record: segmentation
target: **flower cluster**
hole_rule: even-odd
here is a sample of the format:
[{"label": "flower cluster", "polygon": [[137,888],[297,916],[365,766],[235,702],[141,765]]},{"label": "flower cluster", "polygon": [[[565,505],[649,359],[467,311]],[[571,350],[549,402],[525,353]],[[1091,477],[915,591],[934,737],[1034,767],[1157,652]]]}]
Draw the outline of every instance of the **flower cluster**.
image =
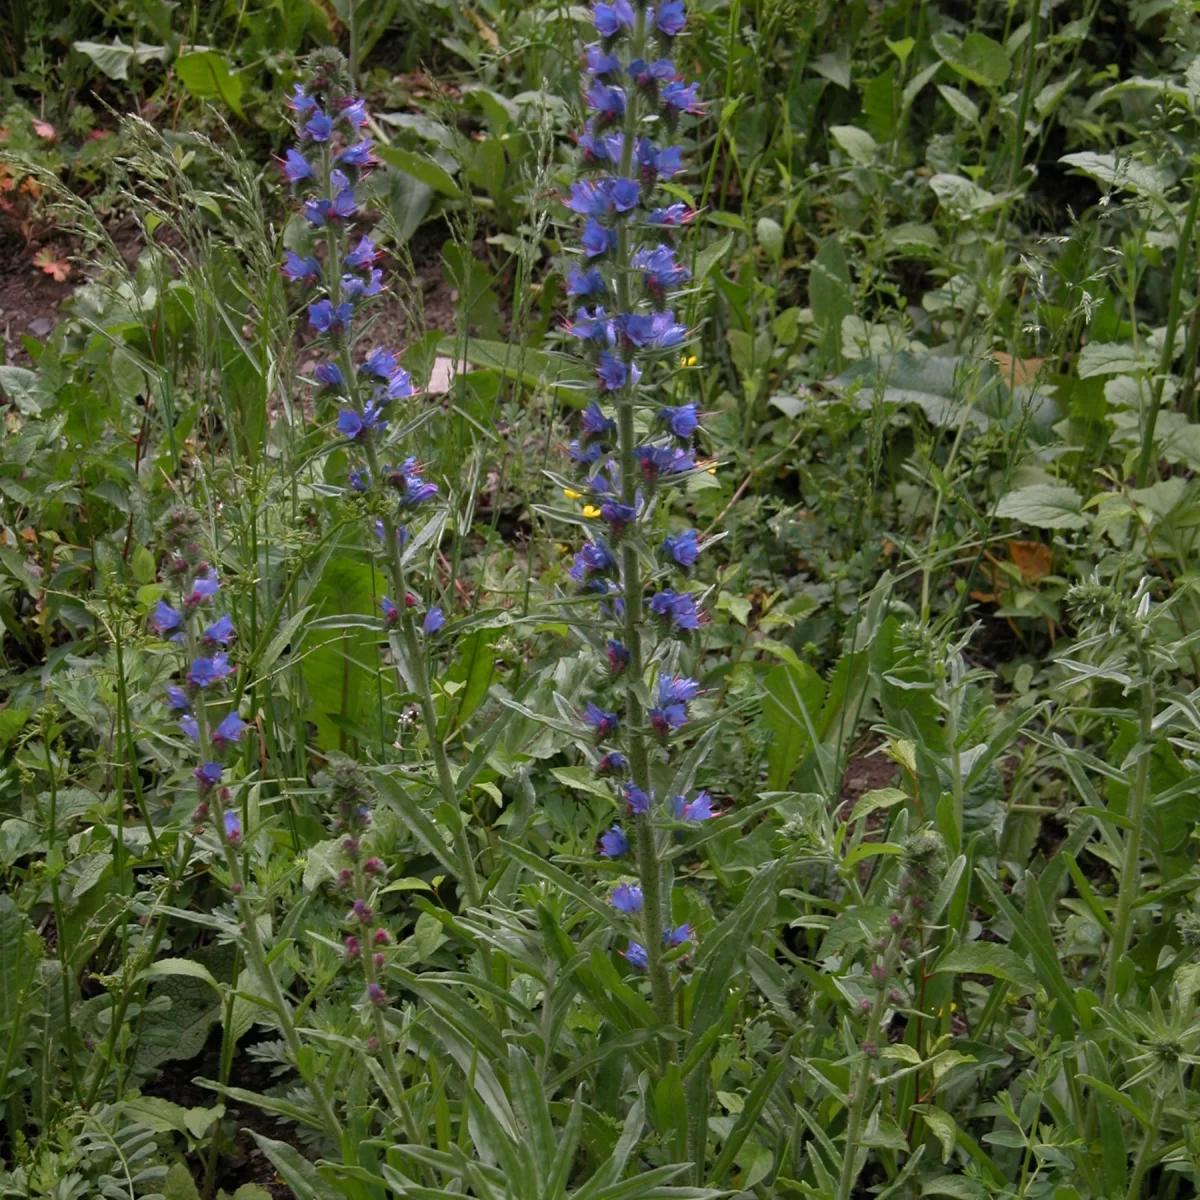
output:
[{"label": "flower cluster", "polygon": [[177,644],[185,652],[181,681],[165,688],[166,707],[176,716],[180,729],[197,747],[200,760],[192,772],[201,798],[192,816],[199,833],[213,817],[216,832],[226,845],[238,846],[242,839],[241,821],[234,809],[227,807],[232,795],[222,782],[225,769],[220,757],[241,739],[246,727],[235,706],[229,708],[215,723],[209,708],[218,704],[222,686],[236,672],[227,652],[237,636],[230,615],[214,615],[221,588],[216,569],[204,558],[199,538],[200,522],[196,512],[180,507],[167,514],[164,538],[165,557],[162,572],[178,601],[178,607],[161,597],[148,618],[151,631]]},{"label": "flower cluster", "polygon": [[[569,452],[583,479],[566,493],[583,501],[590,534],[568,570],[571,581],[596,599],[612,630],[605,647],[608,684],[580,713],[597,746],[619,741],[623,750],[604,749],[594,769],[618,783],[629,825],[615,824],[600,838],[599,855],[609,859],[635,857],[640,883],[619,883],[608,901],[642,930],[642,941],[631,936],[623,955],[633,968],[648,969],[661,1008],[665,976],[655,977],[663,951],[690,941],[691,929],[670,923],[670,898],[659,896],[657,839],[664,824],[702,821],[717,815],[708,794],[655,798],[652,778],[688,719],[701,685],[677,667],[691,636],[706,619],[685,578],[704,548],[693,529],[664,532],[667,493],[701,468],[697,440],[700,418],[695,404],[667,404],[660,398],[664,379],[691,336],[672,301],[691,278],[673,238],[695,215],[691,207],[664,196],[661,185],[684,172],[683,146],[671,144],[685,114],[701,114],[696,85],[683,82],[670,54],[687,21],[682,0],[594,2],[592,14],[597,40],[584,48],[583,98],[590,113],[579,136],[580,174],[563,196],[563,204],[579,221],[578,248],[566,270],[566,289],[574,313],[564,327],[593,371],[597,395],[585,408]],[[650,704],[640,699],[649,686]]]},{"label": "flower cluster", "polygon": [[[387,872],[382,859],[365,853],[364,838],[371,824],[370,794],[357,763],[349,760],[338,760],[327,771],[333,811],[331,832],[338,838],[345,865],[339,870],[338,883],[350,899],[345,921],[350,930],[343,941],[347,961],[359,963],[363,973],[367,1002],[379,1009],[389,1000],[381,982],[386,948],[392,944],[392,936],[376,917],[374,891]],[[378,1050],[378,1038],[373,1033],[370,1048]]]},{"label": "flower cluster", "polygon": [[[282,273],[302,290],[309,328],[326,355],[311,375],[321,398],[336,403],[335,429],[358,460],[347,475],[348,490],[384,516],[372,524],[389,555],[409,541],[409,529],[398,518],[409,519],[439,496],[438,484],[423,478],[417,459],[408,456],[394,465],[380,461],[394,405],[416,395],[411,377],[394,352],[385,347],[360,348],[364,307],[383,290],[380,253],[370,235],[356,233],[352,226],[359,215],[358,185],[375,164],[371,138],[363,133],[370,121],[363,101],[351,92],[343,59],[333,51],[315,55],[312,76],[307,86],[297,84],[288,102],[298,141],[281,162],[281,170],[300,203],[311,234],[311,253],[286,252]],[[380,601],[386,627],[394,627],[421,601],[405,587],[403,609],[387,596]],[[430,606],[421,624],[426,633],[435,633],[445,621],[439,609]]]}]

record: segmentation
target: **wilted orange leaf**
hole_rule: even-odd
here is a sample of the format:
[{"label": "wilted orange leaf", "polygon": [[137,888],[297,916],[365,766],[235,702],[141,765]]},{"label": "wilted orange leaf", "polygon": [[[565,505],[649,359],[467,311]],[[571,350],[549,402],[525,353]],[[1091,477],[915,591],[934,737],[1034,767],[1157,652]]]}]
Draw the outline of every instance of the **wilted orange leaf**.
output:
[{"label": "wilted orange leaf", "polygon": [[38,136],[52,143],[57,140],[57,133],[55,128],[51,123],[35,118],[32,121],[33,129]]},{"label": "wilted orange leaf", "polygon": [[1040,542],[1011,540],[1008,543],[1010,559],[1017,568],[1024,580],[1029,583],[1036,583],[1050,574],[1052,554],[1050,547]]},{"label": "wilted orange leaf", "polygon": [[33,264],[60,283],[65,282],[70,275],[71,265],[67,260],[56,258],[53,247],[45,247],[33,257]]},{"label": "wilted orange leaf", "polygon": [[1043,358],[1020,359],[1001,351],[992,352],[992,358],[998,367],[1005,382],[1010,386],[1027,386],[1034,382],[1044,362]]}]

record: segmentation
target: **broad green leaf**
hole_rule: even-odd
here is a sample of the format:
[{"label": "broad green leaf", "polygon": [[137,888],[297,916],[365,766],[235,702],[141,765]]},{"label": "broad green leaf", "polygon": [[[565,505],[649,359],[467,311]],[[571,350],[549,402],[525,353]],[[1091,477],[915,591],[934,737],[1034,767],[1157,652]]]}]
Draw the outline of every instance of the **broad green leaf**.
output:
[{"label": "broad green leaf", "polygon": [[1148,363],[1137,352],[1131,343],[1114,343],[1090,342],[1080,350],[1077,365],[1077,372],[1080,379],[1106,375],[1125,375],[1148,367]]},{"label": "broad green leaf", "polygon": [[855,126],[843,125],[831,126],[829,132],[836,142],[853,160],[861,165],[868,165],[874,161],[878,152],[878,144],[869,132]]},{"label": "broad green leaf", "polygon": [[72,44],[72,48],[88,56],[100,71],[112,80],[127,81],[130,66],[135,62],[139,64],[157,60],[164,61],[167,55],[167,47],[158,45],[141,45],[133,47],[117,39],[110,44],[86,41],[77,41]]},{"label": "broad green leaf", "polygon": [[973,974],[986,974],[1005,980],[1023,994],[1035,992],[1037,988],[1036,975],[1020,956],[1009,947],[998,943],[977,941],[965,943],[952,949],[938,961],[932,973]]},{"label": "broad green leaf", "polygon": [[271,1162],[295,1196],[296,1200],[341,1200],[343,1193],[319,1175],[314,1165],[302,1156],[298,1150],[286,1143],[269,1138],[251,1129],[251,1133],[259,1147]]},{"label": "broad green leaf", "polygon": [[214,50],[203,50],[180,55],[174,62],[175,73],[189,93],[195,98],[203,100],[220,100],[239,116],[243,115],[241,105],[244,83],[239,73],[231,70],[227,60]]},{"label": "broad green leaf", "polygon": [[391,166],[413,177],[439,194],[453,198],[462,198],[463,190],[447,170],[430,156],[396,146],[378,146],[375,151],[378,157]]},{"label": "broad green leaf", "polygon": [[1009,58],[1001,44],[979,32],[971,32],[960,42],[951,35],[943,32],[935,34],[932,39],[933,47],[941,59],[966,80],[992,90],[1004,84],[1011,70]]},{"label": "broad green leaf", "polygon": [[1172,176],[1164,169],[1144,164],[1131,157],[1122,157],[1113,152],[1105,153],[1085,151],[1064,155],[1059,161],[1088,175],[1098,182],[1117,189],[1132,191],[1148,197],[1161,199],[1173,181]]},{"label": "broad green leaf", "polygon": [[1002,519],[1009,519],[1040,528],[1055,529],[1075,529],[1087,527],[1093,518],[1082,510],[1082,498],[1073,487],[1063,485],[1033,484],[1003,496],[997,505],[996,516]]}]

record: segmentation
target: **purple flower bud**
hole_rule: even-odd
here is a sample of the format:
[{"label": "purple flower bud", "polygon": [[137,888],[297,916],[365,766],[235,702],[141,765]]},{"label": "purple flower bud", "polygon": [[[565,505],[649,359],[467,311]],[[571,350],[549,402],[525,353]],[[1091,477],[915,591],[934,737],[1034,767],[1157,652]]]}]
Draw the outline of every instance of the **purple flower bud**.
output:
[{"label": "purple flower bud", "polygon": [[625,756],[618,752],[611,752],[604,755],[596,764],[595,771],[596,775],[611,775],[620,773],[627,769],[628,762]]},{"label": "purple flower bud", "polygon": [[629,965],[638,970],[645,970],[648,966],[648,955],[645,949],[641,944],[630,941],[626,950],[622,953]]},{"label": "purple flower bud", "polygon": [[203,795],[219,783],[222,777],[223,768],[220,763],[210,762],[199,765],[193,769],[193,776],[197,783],[197,788]]},{"label": "purple flower bud", "polygon": [[303,128],[304,134],[314,142],[321,143],[328,141],[333,129],[332,121],[329,116],[318,108],[314,108],[314,110]]},{"label": "purple flower bud", "polygon": [[665,929],[663,933],[664,944],[671,948],[676,948],[691,941],[691,935],[690,924],[686,922],[673,929]]},{"label": "purple flower bud", "polygon": [[242,835],[241,823],[237,814],[231,809],[225,809],[223,817],[225,840],[232,845],[236,845],[240,843]]},{"label": "purple flower bud", "polygon": [[344,943],[346,956],[349,959],[354,960],[359,958],[361,953],[361,946],[358,938],[353,935],[349,935],[345,939]]},{"label": "purple flower bud", "polygon": [[211,657],[200,657],[194,660],[188,670],[187,679],[194,687],[203,689],[226,678],[233,673],[234,668],[224,653],[219,653]]},{"label": "purple flower bud", "polygon": [[284,176],[293,185],[303,180],[312,178],[314,173],[311,165],[296,149],[292,148],[287,150],[285,158],[281,163]]},{"label": "purple flower bud", "polygon": [[355,898],[349,918],[355,919],[365,924],[369,924],[373,916],[373,911],[369,905],[361,898]]},{"label": "purple flower bud", "polygon": [[602,709],[593,702],[588,700],[585,708],[583,717],[584,721],[594,729],[597,740],[602,740],[614,734],[618,730],[619,722],[617,714]]},{"label": "purple flower bud", "polygon": [[632,656],[628,648],[615,639],[608,639],[606,647],[606,655],[609,663],[610,673],[614,675],[618,674],[630,664]]},{"label": "purple flower bud", "polygon": [[599,838],[599,852],[602,856],[611,858],[620,857],[630,852],[630,844],[619,826],[615,825]]},{"label": "purple flower bud", "polygon": [[641,887],[635,884],[618,884],[608,898],[609,903],[619,911],[631,916],[641,911],[643,907],[643,895]]},{"label": "purple flower bud", "polygon": [[625,795],[627,810],[632,815],[641,815],[649,812],[651,797],[642,789],[632,782],[628,782],[625,786]]},{"label": "purple flower bud", "polygon": [[700,551],[695,530],[688,529],[679,534],[666,537],[663,542],[660,549],[662,554],[684,569],[689,569],[697,561]]},{"label": "purple flower bud", "polygon": [[382,987],[375,983],[370,983],[367,990],[370,1002],[377,1007],[383,1007],[387,1002],[387,997],[386,993]]},{"label": "purple flower bud", "polygon": [[383,613],[385,624],[389,626],[393,626],[397,624],[399,620],[399,614],[398,610],[394,604],[387,596],[381,596],[380,605]]},{"label": "purple flower bud", "polygon": [[315,367],[314,376],[325,388],[341,388],[344,381],[340,368],[334,362],[324,362]]}]

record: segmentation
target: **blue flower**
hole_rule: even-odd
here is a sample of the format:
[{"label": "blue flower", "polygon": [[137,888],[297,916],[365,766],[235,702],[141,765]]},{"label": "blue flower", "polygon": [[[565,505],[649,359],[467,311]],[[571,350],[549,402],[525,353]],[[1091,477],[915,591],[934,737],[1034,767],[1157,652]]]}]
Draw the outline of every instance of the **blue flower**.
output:
[{"label": "blue flower", "polygon": [[682,169],[682,147],[672,146],[660,150],[647,138],[639,138],[636,144],[636,158],[644,181],[652,183],[659,179],[669,179]]},{"label": "blue flower", "polygon": [[234,845],[238,844],[241,840],[242,833],[240,821],[236,813],[231,809],[225,809],[223,816],[223,826],[226,841]]},{"label": "blue flower", "polygon": [[636,180],[623,177],[604,177],[594,180],[586,180],[573,183],[565,203],[566,207],[581,215],[596,217],[607,217],[631,211],[638,204],[640,196],[640,187]]},{"label": "blue flower", "polygon": [[625,112],[625,96],[623,88],[605,84],[597,80],[588,88],[583,97],[586,105],[596,112],[598,120],[602,123],[614,122],[622,118]]},{"label": "blue flower", "polygon": [[287,150],[282,166],[283,173],[290,183],[295,184],[305,179],[312,178],[314,173],[311,165],[295,148]]},{"label": "blue flower", "polygon": [[427,635],[431,635],[437,632],[445,625],[446,621],[445,617],[442,611],[439,607],[431,607],[425,615],[422,625],[423,632]]},{"label": "blue flower", "polygon": [[616,54],[605,52],[599,44],[588,44],[584,50],[584,63],[586,70],[597,78],[601,78],[619,72],[621,67],[620,59]]},{"label": "blue flower", "polygon": [[221,721],[213,732],[213,744],[218,747],[239,742],[246,726],[236,711],[232,711]]},{"label": "blue flower", "polygon": [[569,571],[570,577],[580,584],[585,583],[591,573],[610,571],[616,567],[616,560],[602,542],[593,542],[585,545],[576,553],[573,564]]},{"label": "blue flower", "polygon": [[385,473],[390,484],[401,492],[401,502],[408,507],[415,507],[435,497],[439,491],[438,485],[425,482],[417,472],[417,463],[415,458],[411,457],[394,469],[388,469]]},{"label": "blue flower", "polygon": [[697,406],[693,402],[685,405],[672,407],[663,407],[659,412],[659,420],[677,437],[683,440],[690,440],[699,425],[699,418]]},{"label": "blue flower", "polygon": [[356,168],[362,168],[370,165],[374,161],[371,156],[372,142],[371,138],[365,138],[360,141],[347,147],[336,159],[339,164]]},{"label": "blue flower", "polygon": [[190,701],[186,693],[176,685],[168,685],[166,689],[167,705],[171,710],[179,712],[189,712],[191,707]]},{"label": "blue flower", "polygon": [[361,414],[351,408],[343,409],[339,414],[337,421],[338,431],[352,442],[362,440],[371,430],[378,429],[382,431],[386,426],[386,421],[382,420],[374,404],[368,403]]},{"label": "blue flower", "polygon": [[666,537],[663,542],[660,549],[662,554],[684,569],[688,569],[694,565],[698,558],[700,551],[695,530],[687,529],[679,534]]},{"label": "blue flower", "polygon": [[353,317],[351,305],[344,303],[335,307],[327,298],[308,305],[309,323],[321,333],[335,332],[345,326]]},{"label": "blue flower", "polygon": [[340,368],[334,362],[324,362],[315,367],[314,376],[325,388],[342,388],[344,381]]},{"label": "blue flower", "polygon": [[202,689],[222,680],[232,674],[234,668],[224,653],[219,653],[211,657],[197,657],[190,666],[187,675],[188,681],[195,687]]},{"label": "blue flower", "polygon": [[585,124],[583,132],[578,136],[577,141],[585,162],[590,164],[603,163],[615,164],[621,159],[623,145],[623,134],[619,132],[604,133],[596,130],[595,121],[589,119]]},{"label": "blue flower", "polygon": [[603,452],[603,447],[597,443],[583,446],[579,440],[572,440],[568,445],[568,453],[573,460],[584,465],[590,465],[595,463]]},{"label": "blue flower", "polygon": [[219,581],[216,573],[211,567],[194,578],[191,592],[187,598],[187,603],[191,605],[199,605],[211,601],[219,590]]},{"label": "blue flower", "polygon": [[584,721],[594,729],[597,740],[601,740],[612,735],[617,731],[619,724],[617,714],[602,709],[593,702],[588,700],[583,715]]},{"label": "blue flower", "polygon": [[629,380],[635,386],[642,374],[636,364],[627,364],[605,349],[600,354],[596,369],[596,373],[605,390],[617,391],[624,387]]},{"label": "blue flower", "polygon": [[695,218],[696,212],[683,202],[678,202],[669,206],[657,208],[648,213],[645,219],[650,224],[668,227],[679,227],[687,224]]},{"label": "blue flower", "polygon": [[222,764],[215,762],[208,762],[197,766],[193,771],[193,776],[196,780],[201,791],[207,791],[221,782],[223,771]]},{"label": "blue flower", "polygon": [[661,100],[670,118],[684,112],[694,115],[701,115],[706,110],[699,97],[699,85],[695,83],[685,84],[677,80],[666,84],[662,89]]},{"label": "blue flower", "polygon": [[656,12],[656,24],[660,33],[667,37],[675,37],[684,29],[686,22],[686,15],[683,0],[663,0]]},{"label": "blue flower", "polygon": [[322,143],[328,141],[332,133],[333,123],[329,116],[317,107],[303,127],[305,135],[315,142]]},{"label": "blue flower", "polygon": [[671,703],[653,707],[649,709],[647,716],[652,729],[659,738],[664,740],[669,737],[671,733],[683,727],[687,722],[687,717],[685,705],[681,703]]},{"label": "blue flower", "polygon": [[567,279],[567,294],[574,297],[597,296],[604,296],[607,292],[607,286],[603,276],[597,268],[590,267],[583,271],[573,264],[570,269]]},{"label": "blue flower", "polygon": [[289,108],[301,115],[312,111],[316,106],[316,100],[307,95],[300,82],[293,85],[293,92],[291,96],[286,98],[285,102]]},{"label": "blue flower", "polygon": [[684,703],[689,702],[699,694],[701,689],[699,682],[688,677],[677,676],[673,677],[659,676],[659,703],[664,704],[680,702]]},{"label": "blue flower", "polygon": [[610,440],[616,437],[617,431],[615,419],[606,416],[597,401],[592,400],[585,409],[581,418],[581,426],[583,434],[583,441],[587,443],[597,440]]},{"label": "blue flower", "polygon": [[365,469],[353,469],[349,472],[348,481],[351,490],[361,493],[366,492],[370,486],[370,471]]},{"label": "blue flower", "polygon": [[602,519],[609,523],[611,533],[613,537],[619,536],[626,526],[636,520],[637,511],[635,507],[616,500],[607,500],[600,507]]},{"label": "blue flower", "polygon": [[309,283],[320,277],[321,273],[320,265],[314,256],[302,257],[288,250],[284,264],[281,269],[283,274],[291,281]]},{"label": "blue flower", "polygon": [[619,911],[631,916],[641,911],[644,903],[642,890],[639,885],[618,884],[609,895],[608,899],[610,904]]},{"label": "blue flower", "polygon": [[619,826],[615,825],[599,838],[599,852],[602,856],[611,858],[620,857],[630,852],[630,844]]},{"label": "blue flower", "polygon": [[691,935],[690,924],[686,922],[673,929],[665,929],[663,933],[663,943],[673,949],[691,941]]},{"label": "blue flower", "polygon": [[328,212],[328,216],[333,219],[349,220],[357,214],[357,206],[353,189],[349,187],[345,187],[336,194],[332,205]]},{"label": "blue flower", "polygon": [[587,309],[582,307],[577,310],[575,320],[567,324],[566,329],[571,335],[585,342],[594,342],[603,346],[614,346],[616,341],[614,320],[608,317],[603,306],[597,305],[590,315]]},{"label": "blue flower", "polygon": [[380,606],[384,616],[385,625],[395,625],[399,619],[399,611],[393,602],[385,595],[381,597]]},{"label": "blue flower", "polygon": [[230,615],[225,615],[208,626],[201,635],[201,639],[205,646],[210,649],[218,645],[225,646],[235,637],[235,631]]},{"label": "blue flower", "polygon": [[690,801],[684,795],[676,795],[673,799],[673,809],[677,819],[688,821],[702,821],[714,818],[720,814],[712,809],[712,799],[708,792],[703,790],[698,792],[694,800]]},{"label": "blue flower", "polygon": [[631,61],[627,69],[628,73],[639,87],[646,88],[653,88],[659,83],[674,79],[677,73],[674,62],[667,58],[661,58],[651,63],[647,63],[644,59],[638,58]]},{"label": "blue flower", "polygon": [[382,269],[370,270],[366,279],[353,274],[344,274],[341,281],[343,293],[346,300],[353,303],[362,299],[379,295],[382,291]]},{"label": "blue flower", "polygon": [[357,269],[367,269],[371,267],[379,256],[372,239],[364,235],[355,247],[348,251],[343,261],[347,266]]},{"label": "blue flower", "polygon": [[179,726],[181,730],[188,738],[194,742],[198,742],[199,738],[199,727],[196,719],[193,715],[189,714],[182,717],[179,722]]},{"label": "blue flower", "polygon": [[633,815],[643,815],[649,812],[651,797],[642,789],[632,782],[628,782],[625,786],[625,799],[628,812]]},{"label": "blue flower", "polygon": [[360,129],[367,123],[367,116],[365,102],[359,98],[346,97],[342,102],[341,116],[353,129]]},{"label": "blue flower", "polygon": [[610,775],[622,772],[628,767],[628,761],[624,755],[618,752],[608,752],[599,760],[594,769],[597,775]]},{"label": "blue flower", "polygon": [[414,394],[414,390],[409,372],[403,369],[398,369],[389,380],[386,395],[388,401],[410,398]]},{"label": "blue flower", "polygon": [[606,654],[612,674],[617,675],[628,666],[632,660],[631,651],[616,639],[608,639],[606,647]]},{"label": "blue flower", "polygon": [[150,626],[158,635],[163,635],[175,629],[179,628],[182,622],[182,614],[160,599],[157,603],[149,621]]},{"label": "blue flower", "polygon": [[332,206],[328,200],[322,199],[310,199],[305,203],[304,212],[305,219],[314,227],[322,227],[332,211]]},{"label": "blue flower", "polygon": [[621,952],[631,967],[640,970],[645,970],[648,966],[648,955],[644,947],[640,943],[629,941],[626,951]]},{"label": "blue flower", "polygon": [[673,250],[664,243],[652,248],[642,248],[635,252],[631,260],[631,266],[643,273],[643,283],[649,293],[657,299],[661,300],[667,289],[676,287],[690,280],[691,274],[688,268],[678,263]]},{"label": "blue flower", "polygon": [[623,29],[632,30],[635,18],[630,0],[614,0],[612,4],[598,2],[593,7],[593,19],[596,30],[603,37],[609,38],[617,36]]},{"label": "blue flower", "polygon": [[684,342],[688,332],[685,326],[675,323],[673,312],[656,312],[647,314],[632,313],[619,315],[616,319],[622,338],[629,344],[640,349],[663,350],[676,348]]},{"label": "blue flower", "polygon": [[580,243],[586,255],[590,258],[594,258],[602,256],[616,248],[619,239],[616,230],[610,229],[603,225],[595,217],[589,217],[586,222],[581,236]]},{"label": "blue flower", "polygon": [[665,589],[650,598],[649,605],[651,612],[665,621],[677,630],[691,631],[699,628],[700,616],[696,609],[693,597],[687,593],[677,593],[670,589]]},{"label": "blue flower", "polygon": [[395,356],[391,351],[384,348],[376,348],[368,356],[359,368],[360,373],[371,375],[385,382],[398,370],[398,362]]}]

